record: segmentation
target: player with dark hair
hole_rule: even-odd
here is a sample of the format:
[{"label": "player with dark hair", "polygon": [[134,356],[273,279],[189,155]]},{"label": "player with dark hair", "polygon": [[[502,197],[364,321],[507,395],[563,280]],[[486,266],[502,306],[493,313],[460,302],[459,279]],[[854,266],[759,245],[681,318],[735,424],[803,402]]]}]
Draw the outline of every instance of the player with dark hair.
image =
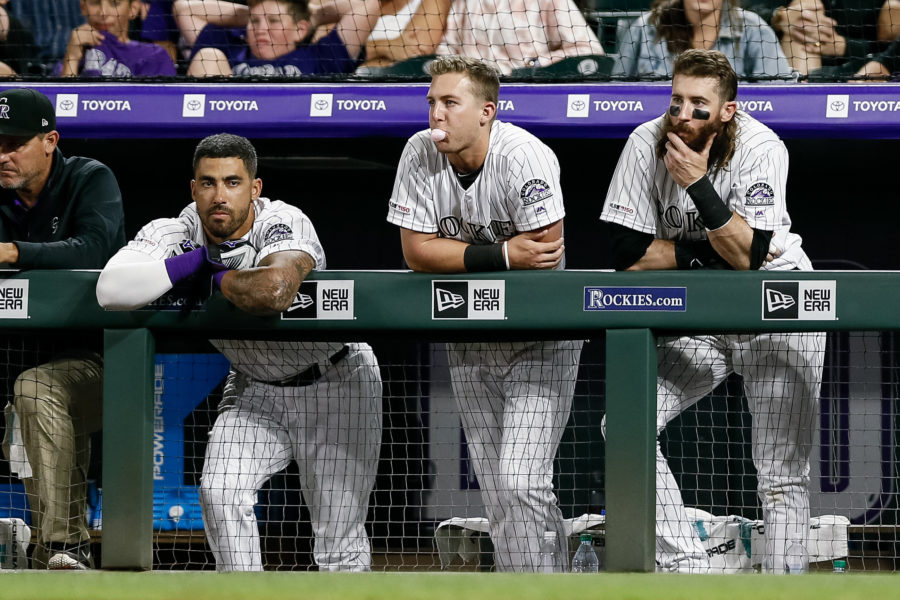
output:
[{"label": "player with dark hair", "polygon": [[[737,78],[725,55],[717,51],[687,50],[675,60],[670,107],[665,115],[639,126],[629,137],[613,176],[601,217],[610,224],[616,269],[624,270],[687,269],[723,269],[812,270],[812,265],[801,247],[801,237],[791,232],[784,198],[789,156],[783,143],[769,128],[736,108]],[[657,431],[713,390],[732,372],[741,374],[752,417],[752,445],[766,532],[765,571],[783,571],[785,550],[792,541],[808,542],[809,514],[809,457],[821,381],[825,336],[819,333],[658,337]],[[657,562],[660,569],[697,572],[708,571],[708,557],[685,513],[680,491],[657,442]]]},{"label": "player with dark hair", "polygon": [[[381,435],[381,379],[375,357],[368,344],[218,339],[211,341],[231,362],[232,368],[210,437],[202,472],[200,494],[207,536],[219,570],[262,570],[259,536],[254,509],[257,492],[267,479],[295,460],[300,468],[302,494],[309,509],[315,540],[313,555],[320,570],[369,570],[371,563],[370,544],[364,527],[370,494],[375,480]],[[285,203],[261,197],[262,183],[256,176],[256,151],[247,139],[225,133],[205,138],[196,148],[191,189],[194,200],[176,219],[158,219],[148,224],[109,261],[98,279],[97,296],[101,305],[112,310],[134,310],[156,299],[177,283],[192,277],[210,279],[235,306],[251,314],[270,315],[289,309],[303,280],[314,269],[325,269],[325,255],[311,222],[302,211]]]},{"label": "player with dark hair", "polygon": [[[477,59],[449,56],[437,58],[430,67],[432,79],[428,94],[430,130],[420,131],[409,140],[400,160],[387,219],[401,228],[402,253],[412,270],[431,273],[456,273],[521,269],[562,269],[564,265],[563,226],[564,212],[557,157],[547,146],[521,128],[496,120],[499,84],[498,72]],[[582,343],[578,340],[511,343],[458,343],[448,346],[452,385],[485,506],[498,571],[536,571],[540,565],[539,546],[545,531],[556,532],[560,547],[567,547],[562,515],[552,488],[554,458],[569,416]],[[567,568],[567,557],[558,552],[556,571]]]},{"label": "player with dark hair", "polygon": [[[59,149],[54,107],[48,98],[35,90],[22,88],[0,91],[0,267],[19,269],[88,269],[101,267],[125,240],[122,199],[116,178],[107,166],[86,157],[65,157]],[[39,365],[20,374],[14,384],[12,405],[17,413],[28,466],[19,471],[31,503],[32,522],[37,530],[33,566],[54,569],[85,569],[92,566],[86,511],[87,471],[90,460],[90,435],[102,426],[102,362],[99,339],[86,343],[83,334],[75,336],[55,335],[53,356],[41,357]]]}]

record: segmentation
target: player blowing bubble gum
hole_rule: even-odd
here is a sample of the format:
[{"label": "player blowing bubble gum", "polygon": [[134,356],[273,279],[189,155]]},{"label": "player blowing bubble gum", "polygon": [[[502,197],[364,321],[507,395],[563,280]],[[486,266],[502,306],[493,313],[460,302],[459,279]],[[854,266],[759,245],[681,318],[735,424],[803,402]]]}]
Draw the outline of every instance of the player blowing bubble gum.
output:
[{"label": "player blowing bubble gum", "polygon": [[[387,220],[399,227],[403,257],[414,271],[433,273],[463,273],[518,269],[555,270],[564,268],[563,219],[565,215],[557,158],[550,148],[523,129],[495,118],[499,92],[498,71],[478,59],[456,56],[439,56],[430,66],[432,81],[426,98],[429,105],[429,126],[410,138],[400,158]],[[452,387],[480,488],[495,552],[494,562],[498,571],[534,571],[541,567],[540,546],[546,531],[556,533],[559,547],[565,547],[565,529],[553,486],[553,461],[569,415],[582,343],[579,339],[554,341],[460,343],[447,345]],[[559,552],[552,570],[568,570],[567,556]]]}]

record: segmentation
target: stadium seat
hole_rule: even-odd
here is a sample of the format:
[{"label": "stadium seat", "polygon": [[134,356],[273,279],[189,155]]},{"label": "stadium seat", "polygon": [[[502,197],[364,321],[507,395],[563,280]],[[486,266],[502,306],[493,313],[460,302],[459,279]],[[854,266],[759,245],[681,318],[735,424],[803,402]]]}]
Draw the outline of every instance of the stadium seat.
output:
[{"label": "stadium seat", "polygon": [[364,75],[376,78],[392,78],[411,79],[415,80],[420,79],[429,79],[430,75],[428,69],[431,62],[435,59],[436,55],[430,54],[412,58],[382,67],[368,67],[365,72],[359,71],[356,74]]},{"label": "stadium seat", "polygon": [[523,79],[530,79],[543,81],[552,80],[608,80],[615,62],[615,57],[604,55],[585,55],[581,56],[569,57],[547,66],[534,68],[529,67],[513,70],[512,78]]}]

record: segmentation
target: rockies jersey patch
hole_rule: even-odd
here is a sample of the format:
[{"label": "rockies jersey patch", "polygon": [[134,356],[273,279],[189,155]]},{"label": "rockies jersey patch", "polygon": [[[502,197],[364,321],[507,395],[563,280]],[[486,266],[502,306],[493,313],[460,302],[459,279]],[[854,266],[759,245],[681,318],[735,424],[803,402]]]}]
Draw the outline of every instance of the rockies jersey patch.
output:
[{"label": "rockies jersey patch", "polygon": [[775,204],[775,196],[773,188],[767,183],[763,182],[759,182],[748,187],[745,197],[745,206],[770,206]]},{"label": "rockies jersey patch", "polygon": [[264,244],[268,245],[283,240],[293,239],[293,233],[291,229],[287,224],[279,223],[269,227],[264,234],[263,238],[264,240]]},{"label": "rockies jersey patch", "polygon": [[523,187],[520,193],[520,197],[524,206],[528,206],[552,197],[553,194],[548,183],[540,179],[530,179]]}]

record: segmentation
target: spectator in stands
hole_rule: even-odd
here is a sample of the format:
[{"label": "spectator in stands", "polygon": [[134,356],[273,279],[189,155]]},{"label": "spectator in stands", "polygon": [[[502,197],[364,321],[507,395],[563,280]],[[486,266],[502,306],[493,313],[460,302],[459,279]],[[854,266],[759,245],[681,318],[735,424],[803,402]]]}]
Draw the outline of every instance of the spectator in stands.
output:
[{"label": "spectator in stands", "polygon": [[154,43],[162,47],[166,50],[173,62],[177,62],[177,48],[179,37],[179,31],[173,15],[174,10],[173,5],[175,0],[142,0],[140,6],[140,39]]},{"label": "spectator in stands", "polygon": [[79,0],[9,0],[7,7],[11,12],[33,36],[37,51],[33,58],[21,72],[39,75],[52,73],[55,66],[65,54],[71,30],[83,22]]},{"label": "spectator in stands", "polygon": [[[55,109],[48,98],[35,90],[20,88],[1,92],[0,150],[0,267],[19,269],[100,269],[125,241],[123,211],[120,191],[112,171],[93,159],[78,157],[65,158],[57,146],[59,135],[55,128]],[[66,350],[21,373],[14,383],[13,400],[31,473],[18,473],[25,480],[37,542],[32,564],[52,569],[85,569],[92,565],[86,515],[86,475],[90,451],[89,434],[100,429],[102,418],[102,358],[95,352],[86,350],[83,333],[69,345],[56,334],[54,342]]]},{"label": "spectator in stands", "polygon": [[369,62],[373,66],[428,54],[468,56],[492,63],[504,76],[519,68],[547,66],[567,57],[586,55],[603,55],[604,51],[598,38],[589,27],[577,6],[570,0],[422,0],[415,11],[401,11],[405,25],[397,37],[387,38],[390,32],[387,28],[370,47],[378,60]]},{"label": "spectator in stands", "polygon": [[61,75],[66,76],[96,76],[123,78],[135,76],[175,76],[175,65],[165,49],[155,44],[135,41],[129,38],[129,22],[139,15],[141,0],[81,0],[82,13],[88,21],[72,30],[66,52],[61,65]]},{"label": "spectator in stands", "polygon": [[382,15],[376,24],[367,41],[365,67],[380,67],[419,56],[434,54],[443,37],[452,0],[382,0]]},{"label": "spectator in stands", "polygon": [[895,78],[900,72],[900,37],[897,37],[885,51],[876,56],[857,71],[856,76],[865,79],[888,81],[893,74]]},{"label": "spectator in stands", "polygon": [[654,0],[650,10],[618,35],[617,44],[621,65],[615,72],[631,77],[644,77],[653,76],[671,78],[674,58],[687,49],[715,49],[725,54],[738,76],[744,78],[790,78],[793,70],[784,55],[774,32],[757,14],[737,7],[734,0]]},{"label": "spectator in stands", "polygon": [[840,77],[853,74],[874,53],[881,51],[892,40],[900,34],[900,0],[793,0],[785,5],[782,0],[749,0],[748,8],[756,12],[770,23],[781,39],[783,50],[794,69],[803,74],[810,74],[822,78]]},{"label": "spectator in stands", "polygon": [[[306,0],[250,0],[246,12],[246,39],[223,27],[232,27],[241,20],[245,11],[228,3],[209,0],[176,0],[175,17],[186,39],[200,27],[187,75],[192,76],[270,76],[293,77],[312,74],[345,73],[354,71],[364,53],[365,42],[380,14],[379,0],[325,0],[307,6]],[[327,34],[312,43],[303,43],[317,27],[335,24]]]},{"label": "spectator in stands", "polygon": [[27,72],[28,62],[34,59],[36,52],[32,35],[16,17],[7,11],[6,6],[9,0],[0,0],[0,77],[13,76]]}]

